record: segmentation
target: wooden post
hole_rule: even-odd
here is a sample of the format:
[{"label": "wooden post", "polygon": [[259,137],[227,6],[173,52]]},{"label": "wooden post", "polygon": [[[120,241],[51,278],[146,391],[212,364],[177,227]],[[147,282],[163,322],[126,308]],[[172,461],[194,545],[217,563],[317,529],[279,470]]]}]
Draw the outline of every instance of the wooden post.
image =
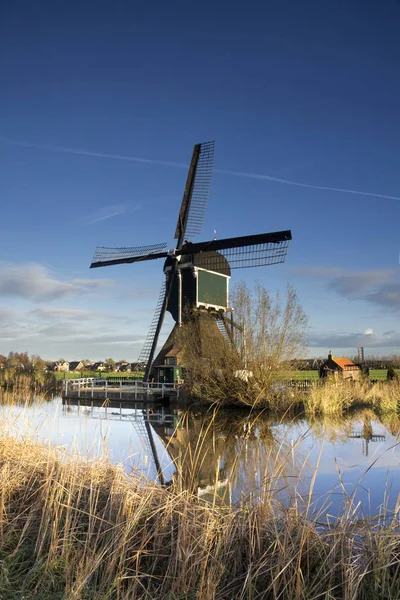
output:
[{"label": "wooden post", "polygon": [[177,271],[178,289],[178,322],[177,320],[178,327],[182,327],[182,275],[180,270],[178,267]]}]

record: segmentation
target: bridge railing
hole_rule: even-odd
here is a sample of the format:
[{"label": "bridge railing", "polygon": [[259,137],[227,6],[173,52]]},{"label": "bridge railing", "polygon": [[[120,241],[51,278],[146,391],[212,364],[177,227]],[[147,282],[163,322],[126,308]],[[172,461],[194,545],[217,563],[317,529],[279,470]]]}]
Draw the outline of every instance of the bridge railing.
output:
[{"label": "bridge railing", "polygon": [[95,391],[104,391],[106,397],[108,391],[113,392],[120,392],[121,397],[123,392],[129,392],[135,397],[142,395],[149,396],[155,394],[160,395],[163,397],[174,391],[176,395],[179,395],[179,385],[175,383],[144,382],[139,380],[129,379],[120,379],[116,381],[114,379],[96,378],[79,378],[75,379],[66,379],[62,381],[63,387],[62,391],[64,396],[67,396],[69,392],[78,392],[78,398],[81,392],[94,394]]}]

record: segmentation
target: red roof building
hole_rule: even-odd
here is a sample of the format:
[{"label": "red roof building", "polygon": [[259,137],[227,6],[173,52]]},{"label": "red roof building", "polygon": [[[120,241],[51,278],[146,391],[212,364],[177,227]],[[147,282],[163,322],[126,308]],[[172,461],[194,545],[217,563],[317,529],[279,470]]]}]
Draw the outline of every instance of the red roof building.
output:
[{"label": "red roof building", "polygon": [[344,379],[351,379],[355,380],[359,379],[361,371],[360,367],[356,365],[349,359],[345,357],[335,357],[329,352],[328,358],[320,367],[319,373],[321,377],[329,377],[327,376],[341,377]]}]

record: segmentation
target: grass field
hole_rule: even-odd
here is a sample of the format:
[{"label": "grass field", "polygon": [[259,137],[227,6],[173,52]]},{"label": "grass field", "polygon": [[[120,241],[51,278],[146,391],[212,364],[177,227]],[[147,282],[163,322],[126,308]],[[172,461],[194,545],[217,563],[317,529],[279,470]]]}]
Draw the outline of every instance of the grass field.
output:
[{"label": "grass field", "polygon": [[[55,372],[54,374],[57,380],[68,379],[76,379],[82,377],[102,377],[107,378],[120,377],[138,379],[142,379],[144,374],[142,371],[129,373],[107,372],[97,372],[89,371],[87,372]],[[319,376],[318,370],[306,370],[302,371],[298,370],[291,373],[291,378],[301,380],[317,380]],[[387,371],[382,369],[383,370],[370,370],[370,379],[375,380],[386,380]],[[397,371],[400,378],[400,370]]]},{"label": "grass field", "polygon": [[290,374],[293,379],[306,380],[312,380],[317,379],[319,378],[319,374],[318,370],[298,370],[294,371]]},{"label": "grass field", "polygon": [[[318,379],[319,375],[317,370],[309,370],[299,371],[301,370],[292,372],[292,378],[302,380],[311,380]],[[370,371],[370,380],[386,380],[387,375],[387,371],[384,369],[374,369]],[[400,370],[397,370],[397,374],[398,374],[400,378]]]},{"label": "grass field", "polygon": [[[373,379],[384,379],[384,381],[387,377],[387,370],[383,369],[374,369],[370,371],[370,378]],[[400,378],[400,370],[395,371]]]}]

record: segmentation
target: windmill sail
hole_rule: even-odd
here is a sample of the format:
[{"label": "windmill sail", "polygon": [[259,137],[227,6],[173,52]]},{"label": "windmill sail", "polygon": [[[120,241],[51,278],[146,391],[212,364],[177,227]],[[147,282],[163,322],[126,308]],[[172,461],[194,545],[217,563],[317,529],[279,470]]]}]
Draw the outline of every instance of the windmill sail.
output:
[{"label": "windmill sail", "polygon": [[227,268],[227,260],[231,269],[240,268],[256,267],[281,263],[285,260],[292,237],[290,230],[284,231],[216,240],[212,240],[208,242],[194,243],[186,243],[179,252],[178,250],[176,255],[186,255],[203,254],[202,259],[202,266],[211,270],[215,270],[223,273]]},{"label": "windmill sail", "polygon": [[164,319],[168,304],[168,302],[174,279],[178,262],[175,259],[166,280],[164,298],[162,298],[162,291],[160,294],[156,310],[158,313],[158,321],[156,322],[156,313],[153,322],[155,325],[154,334],[149,335],[149,339],[151,339],[151,335],[153,335],[153,340],[151,346],[143,379],[146,383],[149,380],[153,361],[158,341],[159,336]]},{"label": "windmill sail", "polygon": [[180,248],[186,238],[190,238],[201,233],[210,190],[214,161],[214,141],[203,143],[194,145],[194,147],[183,197],[175,233],[175,239],[178,239],[177,247]]},{"label": "windmill sail", "polygon": [[161,287],[156,307],[151,325],[149,330],[144,344],[140,354],[138,358],[138,362],[143,362],[147,363],[149,359],[159,319],[165,297],[166,285],[165,280],[164,280]]},{"label": "windmill sail", "polygon": [[133,247],[121,247],[117,248],[101,247],[97,247],[90,267],[93,268],[113,265],[126,263],[130,263],[167,257],[165,250],[167,247],[167,243],[160,243],[152,245]]},{"label": "windmill sail", "polygon": [[221,253],[228,261],[231,269],[258,267],[282,263],[284,262],[289,248],[290,240],[283,240],[279,242],[265,242],[261,244],[257,244],[241,247],[235,247],[228,249],[222,250]]}]

